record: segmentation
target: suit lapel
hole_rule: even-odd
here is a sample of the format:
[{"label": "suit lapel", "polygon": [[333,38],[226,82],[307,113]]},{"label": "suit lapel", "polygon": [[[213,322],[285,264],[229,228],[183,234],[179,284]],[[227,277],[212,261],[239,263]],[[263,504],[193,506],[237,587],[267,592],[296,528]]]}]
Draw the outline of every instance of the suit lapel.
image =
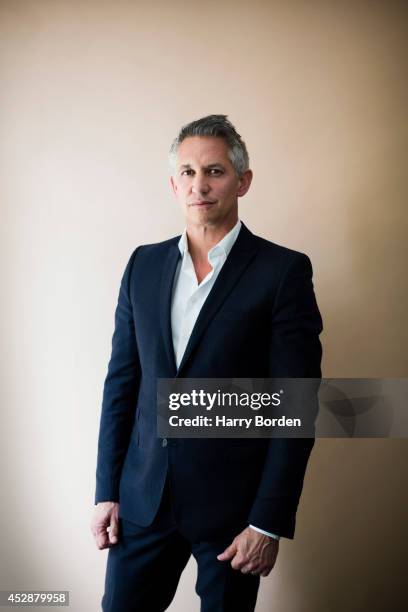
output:
[{"label": "suit lapel", "polygon": [[178,376],[202,337],[205,330],[233,288],[239,280],[241,276],[254,257],[258,249],[257,243],[252,233],[242,224],[238,237],[229,254],[200,312],[192,332],[176,376]]},{"label": "suit lapel", "polygon": [[164,266],[163,271],[160,293],[160,323],[166,352],[172,374],[174,376],[177,370],[172,339],[171,318],[171,303],[174,278],[178,262],[181,256],[178,246],[178,238],[175,243],[170,246]]}]

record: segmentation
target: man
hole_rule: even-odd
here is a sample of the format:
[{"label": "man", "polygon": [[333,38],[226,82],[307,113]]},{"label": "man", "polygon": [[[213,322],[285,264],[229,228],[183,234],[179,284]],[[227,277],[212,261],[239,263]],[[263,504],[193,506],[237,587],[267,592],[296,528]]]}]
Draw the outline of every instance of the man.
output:
[{"label": "man", "polygon": [[313,439],[158,439],[156,431],[156,384],[158,378],[251,378],[320,377],[321,346],[318,337],[323,327],[313,292],[311,263],[306,256],[254,236],[238,218],[238,198],[247,194],[252,178],[245,144],[225,115],[210,115],[184,126],[171,147],[172,176],[171,185],[187,219],[184,235],[156,244],[138,247],[132,255],[123,274],[116,313],[111,358],[105,383],[98,445],[96,508],[92,529],[98,548],[109,548],[105,590],[102,606],[104,612],[158,612],[167,608],[172,600],[181,574],[192,553],[198,564],[196,589],[204,612],[246,612],[254,610],[260,578],[269,574],[277,557],[280,536],[293,538],[296,511]]}]

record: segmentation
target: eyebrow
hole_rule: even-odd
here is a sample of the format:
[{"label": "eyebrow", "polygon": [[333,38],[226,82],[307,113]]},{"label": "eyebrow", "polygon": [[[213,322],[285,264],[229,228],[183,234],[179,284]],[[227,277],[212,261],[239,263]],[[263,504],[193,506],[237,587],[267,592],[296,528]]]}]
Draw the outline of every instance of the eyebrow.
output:
[{"label": "eyebrow", "polygon": [[[205,169],[220,168],[224,169],[224,168],[223,164],[219,163],[214,163],[204,166]],[[192,169],[192,166],[189,164],[182,164],[180,167],[180,169]]]}]

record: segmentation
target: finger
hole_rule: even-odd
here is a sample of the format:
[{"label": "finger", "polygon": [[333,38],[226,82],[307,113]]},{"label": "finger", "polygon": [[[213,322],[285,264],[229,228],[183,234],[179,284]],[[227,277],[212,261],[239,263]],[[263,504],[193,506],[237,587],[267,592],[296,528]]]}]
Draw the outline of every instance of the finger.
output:
[{"label": "finger", "polygon": [[243,556],[238,553],[233,559],[231,562],[231,567],[234,569],[239,570],[249,563],[249,559],[248,558]]},{"label": "finger", "polygon": [[103,549],[107,547],[109,543],[108,535],[106,529],[106,525],[102,523],[98,523],[93,525],[92,532],[94,536],[96,544],[99,549]]},{"label": "finger", "polygon": [[248,563],[241,567],[241,572],[245,574],[251,573],[259,573],[259,567],[257,564],[253,563]]},{"label": "finger", "polygon": [[99,549],[101,550],[107,548],[109,545],[109,540],[108,536],[106,532],[102,533],[101,531],[96,537],[96,543]]},{"label": "finger", "polygon": [[237,548],[235,544],[233,542],[231,545],[226,548],[224,552],[218,555],[217,554],[217,559],[221,561],[229,560],[233,558],[237,552]]}]

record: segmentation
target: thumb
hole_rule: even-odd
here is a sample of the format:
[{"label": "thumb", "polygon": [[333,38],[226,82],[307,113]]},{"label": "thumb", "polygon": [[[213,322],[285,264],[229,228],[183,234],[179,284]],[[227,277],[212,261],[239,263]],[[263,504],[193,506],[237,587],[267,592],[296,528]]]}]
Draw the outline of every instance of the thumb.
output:
[{"label": "thumb", "polygon": [[117,543],[118,541],[118,522],[117,518],[113,512],[110,518],[110,524],[108,529],[109,535],[109,542],[113,544]]},{"label": "thumb", "polygon": [[228,560],[232,559],[235,555],[237,552],[237,547],[234,541],[231,545],[226,548],[224,552],[218,555],[217,554],[217,559],[221,561]]}]

